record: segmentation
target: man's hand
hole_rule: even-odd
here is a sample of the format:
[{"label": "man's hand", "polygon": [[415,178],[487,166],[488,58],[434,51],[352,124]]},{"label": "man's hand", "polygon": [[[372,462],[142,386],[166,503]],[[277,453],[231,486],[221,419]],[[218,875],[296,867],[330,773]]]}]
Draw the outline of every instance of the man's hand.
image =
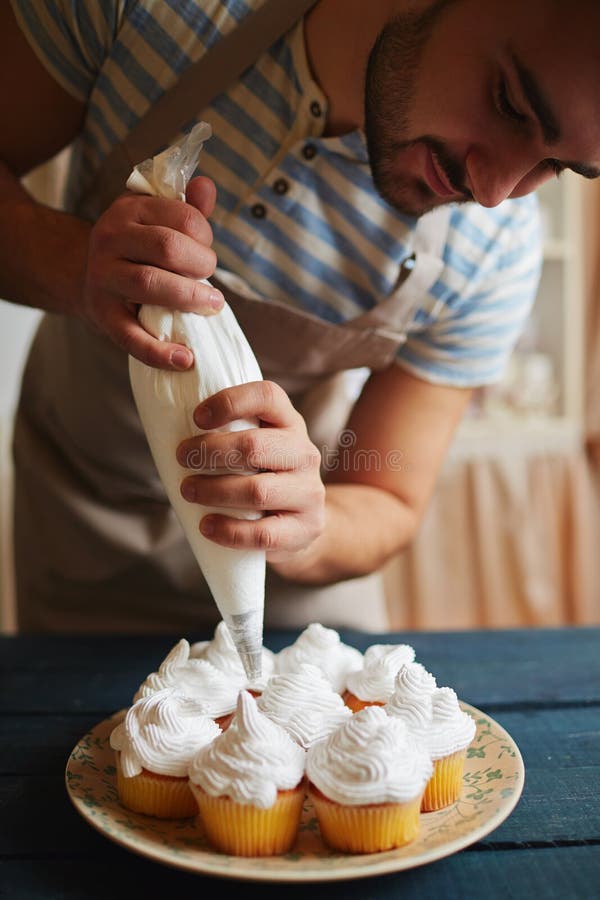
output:
[{"label": "man's hand", "polygon": [[410,374],[396,365],[371,375],[353,409],[345,431],[353,440],[341,448],[336,464],[328,469],[324,486],[320,476],[323,466],[318,450],[309,439],[304,421],[281,388],[267,380],[220,391],[196,408],[195,420],[200,429],[216,429],[239,418],[257,417],[263,427],[225,434],[214,431],[183,441],[176,456],[181,464],[200,473],[183,478],[181,489],[184,497],[202,504],[235,509],[250,509],[267,513],[261,519],[248,521],[210,513],[200,524],[201,531],[219,544],[245,549],[266,548],[269,567],[284,578],[297,583],[325,585],[377,571],[412,538],[425,509],[452,434],[471,396],[471,390],[430,384]]},{"label": "man's hand", "polygon": [[217,258],[212,248],[212,231],[207,220],[215,205],[215,186],[208,178],[199,177],[189,182],[187,203],[126,192],[117,199],[99,219],[91,230],[80,315],[98,331],[104,334],[125,351],[146,364],[157,368],[185,370],[194,364],[191,350],[177,344],[159,341],[147,333],[137,321],[137,307],[142,304],[156,305],[206,315],[215,314],[223,305],[222,293],[198,280],[213,275]]},{"label": "man's hand", "polygon": [[[266,514],[257,519],[249,520],[211,514],[199,522],[202,533],[220,545],[242,549],[263,549],[276,557],[304,550],[323,532],[325,513],[325,489],[320,476],[321,455],[309,438],[303,418],[295,409],[283,389],[273,382],[260,381],[221,390],[196,408],[194,418],[198,427],[210,431],[182,442],[177,451],[178,462],[198,473],[184,478],[181,487],[182,494],[187,500],[207,506],[252,510]],[[237,419],[258,418],[262,427],[232,432],[213,431]]]}]

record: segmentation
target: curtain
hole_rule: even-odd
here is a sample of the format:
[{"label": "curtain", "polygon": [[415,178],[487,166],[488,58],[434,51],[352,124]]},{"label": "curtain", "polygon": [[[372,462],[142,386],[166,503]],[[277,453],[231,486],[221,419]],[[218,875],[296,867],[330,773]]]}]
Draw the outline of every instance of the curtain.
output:
[{"label": "curtain", "polygon": [[384,573],[391,627],[399,629],[440,629],[503,628],[593,623],[599,621],[600,569],[596,545],[600,518],[591,472],[584,450],[575,448],[569,451],[520,453],[458,459],[446,465],[417,537],[410,548],[390,562]]},{"label": "curtain", "polygon": [[586,423],[586,442],[592,465],[595,471],[600,468],[600,185],[595,181],[588,185],[584,195],[584,216],[585,226],[583,231],[585,243],[583,249],[585,263],[584,270],[584,280],[586,299],[586,332],[587,336],[586,357],[586,394],[585,401]]}]

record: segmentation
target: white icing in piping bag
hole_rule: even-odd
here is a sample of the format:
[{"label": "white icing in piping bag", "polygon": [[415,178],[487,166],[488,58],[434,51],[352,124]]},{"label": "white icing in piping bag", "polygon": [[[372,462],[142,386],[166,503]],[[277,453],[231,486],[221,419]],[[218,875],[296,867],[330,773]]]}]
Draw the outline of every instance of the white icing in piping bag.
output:
[{"label": "white icing in piping bag", "polygon": [[[200,402],[223,388],[263,379],[257,360],[230,307],[226,303],[220,312],[207,317],[154,306],[141,306],[138,319],[145,329],[156,338],[183,344],[194,353],[193,369],[182,372],[166,371],[150,367],[129,356],[129,371],[132,390],[153,458],[167,494],[222,617],[229,629],[249,681],[261,678],[265,575],[265,551],[246,551],[221,547],[203,536],[199,529],[199,521],[206,514],[215,512],[246,519],[258,518],[261,514],[246,510],[226,510],[206,507],[186,501],[181,495],[180,486],[184,473],[175,456],[178,444],[184,439],[201,432],[193,420],[193,411]],[[211,130],[207,123],[199,123],[181,142],[135,167],[127,182],[127,188],[135,192],[185,200],[185,189],[197,166],[198,155]],[[226,432],[258,426],[258,421],[239,420],[219,430]]]}]

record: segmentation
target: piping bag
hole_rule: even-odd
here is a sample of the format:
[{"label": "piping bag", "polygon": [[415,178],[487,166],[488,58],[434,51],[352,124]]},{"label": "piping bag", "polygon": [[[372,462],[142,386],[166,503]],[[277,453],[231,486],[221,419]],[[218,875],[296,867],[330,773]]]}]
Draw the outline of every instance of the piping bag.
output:
[{"label": "piping bag", "polygon": [[[182,343],[194,353],[194,366],[183,372],[165,371],[151,367],[129,356],[129,377],[136,405],[154,461],[170,502],[236,647],[249,683],[261,678],[266,556],[264,551],[232,549],[220,546],[204,537],[199,530],[200,517],[212,512],[248,519],[260,518],[261,513],[245,510],[218,509],[188,502],[179,494],[183,471],[176,459],[176,448],[183,439],[202,432],[194,422],[193,411],[200,402],[223,388],[262,379],[262,374],[253,352],[230,307],[226,304],[216,315],[207,316],[149,305],[142,305],[138,314],[139,323],[157,339]],[[186,187],[196,168],[203,144],[211,135],[211,126],[201,121],[183,139],[154,157],[135,166],[125,186],[134,192],[184,201]],[[234,431],[260,426],[258,420],[238,420],[217,430]]]}]

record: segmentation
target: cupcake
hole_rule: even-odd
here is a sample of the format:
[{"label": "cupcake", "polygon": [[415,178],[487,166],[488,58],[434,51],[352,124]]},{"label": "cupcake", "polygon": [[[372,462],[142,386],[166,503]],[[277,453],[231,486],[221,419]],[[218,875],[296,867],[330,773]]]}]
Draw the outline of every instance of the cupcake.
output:
[{"label": "cupcake", "polygon": [[216,850],[238,856],[267,856],[281,854],[290,850],[297,835],[304,797],[304,774],[305,752],[288,734],[285,730],[258,709],[257,702],[249,691],[240,691],[236,712],[228,729],[195,754],[188,768],[191,789],[196,799],[201,820],[208,840]]},{"label": "cupcake", "polygon": [[435,688],[431,696],[432,708],[432,716],[428,731],[428,748],[435,767],[423,797],[422,811],[427,812],[447,807],[456,801],[460,795],[467,748],[475,736],[476,724],[473,718],[461,709],[455,691],[449,687]]},{"label": "cupcake", "polygon": [[346,682],[346,689],[343,694],[344,702],[354,713],[368,705],[384,705],[394,690],[396,673],[404,663],[413,662],[415,657],[415,650],[408,644],[392,645],[376,644],[366,648],[361,669],[349,673]]},{"label": "cupcake", "polygon": [[279,674],[296,671],[301,663],[305,662],[315,665],[322,670],[337,692],[341,694],[345,690],[348,673],[362,668],[362,653],[355,648],[343,643],[337,631],[325,627],[318,623],[312,623],[303,630],[294,643],[282,649],[275,657],[275,673]]},{"label": "cupcake", "polygon": [[262,694],[257,701],[258,708],[275,722],[282,726],[295,741],[306,750],[314,744],[326,737],[351,715],[351,711],[344,703],[340,694],[335,691],[331,683],[319,668],[306,662],[299,666],[298,671],[271,676]]},{"label": "cupcake", "polygon": [[312,800],[323,840],[331,849],[348,853],[372,853],[400,847],[415,839],[419,830],[421,800],[433,767],[425,745],[416,741],[402,720],[388,716],[382,707],[371,705],[354,714],[326,739],[314,745],[307,751],[306,768],[309,795]]},{"label": "cupcake", "polygon": [[129,708],[123,721],[112,730],[109,743],[116,753],[117,785],[118,796],[122,805],[131,810],[164,819],[195,816],[197,812],[195,801],[189,787],[187,772],[190,761],[199,749],[212,741],[222,731],[212,718],[204,713],[202,705],[173,689],[168,688],[140,699]]},{"label": "cupcake", "polygon": [[275,654],[267,648],[263,647],[262,652],[262,677],[259,682],[251,684],[247,683],[243,665],[226,623],[223,620],[216,626],[212,640],[197,642],[190,646],[189,659],[203,659],[209,662],[218,669],[230,675],[240,686],[249,690],[256,696],[260,694],[267,680],[273,671],[274,667]]},{"label": "cupcake", "polygon": [[213,666],[208,660],[190,658],[190,646],[187,640],[181,639],[172,649],[156,671],[147,676],[133,696],[134,702],[166,688],[176,688],[186,695],[201,703],[208,715],[212,716],[221,728],[227,727],[235,709],[239,692],[245,686],[245,676],[242,669],[239,678]]}]

